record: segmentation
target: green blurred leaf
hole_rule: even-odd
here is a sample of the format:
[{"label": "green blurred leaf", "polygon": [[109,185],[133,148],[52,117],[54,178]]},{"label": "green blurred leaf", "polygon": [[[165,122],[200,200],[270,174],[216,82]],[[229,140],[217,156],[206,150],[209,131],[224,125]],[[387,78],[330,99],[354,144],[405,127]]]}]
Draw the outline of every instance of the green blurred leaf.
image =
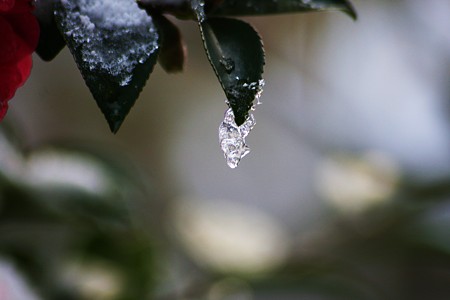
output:
[{"label": "green blurred leaf", "polygon": [[336,10],[343,11],[354,19],[357,19],[357,14],[352,4],[346,0],[248,0],[244,1],[240,0],[225,0],[221,1],[211,0],[207,4],[211,3],[208,7],[208,14],[219,16],[254,15],[261,15],[285,13],[304,12],[319,11]]},{"label": "green blurred leaf", "polygon": [[82,259],[88,261],[94,261],[96,260],[108,262],[124,275],[123,289],[115,299],[119,300],[128,300],[141,299],[150,293],[153,288],[154,274],[155,276],[154,248],[149,239],[141,232],[130,230],[111,232],[106,232],[98,230],[90,236],[86,235],[87,239],[80,245],[81,249],[77,249],[80,254]]},{"label": "green blurred leaf", "polygon": [[255,99],[261,92],[261,84],[264,62],[264,52],[262,42],[257,32],[248,24],[240,20],[224,18],[209,18],[200,23],[201,32],[207,54],[210,61],[226,95],[230,106],[233,110],[237,125],[241,125],[246,119]]},{"label": "green blurred leaf", "polygon": [[252,288],[257,299],[269,295],[274,295],[271,297],[294,299],[316,299],[339,300],[369,300],[382,299],[381,294],[362,277],[358,277],[353,274],[347,274],[342,270],[330,270],[326,271],[308,270],[309,272],[287,276],[284,274],[274,274],[262,279],[251,279],[249,283]]},{"label": "green blurred leaf", "polygon": [[[47,145],[29,152],[21,165],[22,176],[17,178],[0,172],[0,255],[12,261],[23,273],[41,295],[43,299],[56,300],[64,299],[83,300],[88,299],[78,291],[82,288],[75,282],[68,286],[62,275],[75,258],[83,262],[105,262],[122,275],[120,288],[116,297],[107,299],[123,300],[146,299],[154,286],[154,248],[151,236],[137,225],[139,219],[135,210],[144,200],[148,203],[151,198],[150,192],[147,188],[148,180],[143,178],[140,169],[122,155],[108,148],[100,148],[92,143],[79,145],[61,143],[57,145]],[[0,144],[8,141],[0,129]],[[2,153],[6,159],[7,153]],[[83,179],[80,183],[77,178]]]},{"label": "green blurred leaf", "polygon": [[100,1],[94,5],[89,1],[83,2],[72,0],[66,0],[57,5],[56,20],[69,48],[73,55],[86,83],[108,122],[112,132],[117,132],[124,119],[134,104],[154,67],[157,59],[159,46],[159,35],[153,21],[135,2],[126,0],[106,1]]}]

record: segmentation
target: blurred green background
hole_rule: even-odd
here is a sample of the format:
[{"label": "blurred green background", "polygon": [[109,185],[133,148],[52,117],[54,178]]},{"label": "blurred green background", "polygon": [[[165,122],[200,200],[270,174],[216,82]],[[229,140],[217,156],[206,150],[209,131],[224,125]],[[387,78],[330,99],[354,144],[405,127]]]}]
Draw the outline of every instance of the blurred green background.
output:
[{"label": "blurred green background", "polygon": [[266,48],[265,90],[255,114],[257,125],[247,139],[252,151],[235,170],[228,169],[218,144],[217,130],[226,107],[221,89],[203,51],[196,23],[178,22],[188,46],[188,62],[184,73],[168,76],[158,65],[118,134],[112,135],[81,77],[67,48],[50,64],[35,57],[31,78],[10,103],[10,110],[0,128],[0,300],[61,299],[211,299],[243,300],[414,299],[450,300],[450,138],[449,131],[450,71],[450,2],[443,0],[354,1],[360,17],[356,24],[339,12],[247,18],[261,33]]}]

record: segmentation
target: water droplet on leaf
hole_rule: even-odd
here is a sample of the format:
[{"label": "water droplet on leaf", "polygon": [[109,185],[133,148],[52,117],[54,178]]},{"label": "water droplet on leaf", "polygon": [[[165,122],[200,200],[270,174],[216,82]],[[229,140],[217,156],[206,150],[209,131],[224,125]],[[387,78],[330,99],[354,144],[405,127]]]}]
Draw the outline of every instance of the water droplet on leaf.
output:
[{"label": "water droplet on leaf", "polygon": [[227,73],[229,74],[234,70],[235,66],[235,65],[234,61],[230,58],[222,57],[222,59],[220,59],[220,63]]}]

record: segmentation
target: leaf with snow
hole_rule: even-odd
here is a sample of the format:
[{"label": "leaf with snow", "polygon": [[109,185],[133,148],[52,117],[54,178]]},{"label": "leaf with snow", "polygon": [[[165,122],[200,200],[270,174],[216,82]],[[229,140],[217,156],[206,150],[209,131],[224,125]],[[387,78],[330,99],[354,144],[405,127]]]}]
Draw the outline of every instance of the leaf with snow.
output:
[{"label": "leaf with snow", "polygon": [[112,132],[117,132],[126,116],[134,104],[154,67],[157,60],[159,45],[159,35],[152,19],[145,11],[140,9],[134,0],[61,0],[55,11],[56,20],[60,30],[78,66],[85,81],[97,103],[107,120]]}]

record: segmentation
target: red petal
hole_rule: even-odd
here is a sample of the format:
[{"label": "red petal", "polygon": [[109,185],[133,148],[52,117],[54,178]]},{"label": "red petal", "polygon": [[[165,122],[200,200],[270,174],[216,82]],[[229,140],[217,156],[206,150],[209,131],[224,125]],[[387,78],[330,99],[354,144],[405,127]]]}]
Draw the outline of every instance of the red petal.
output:
[{"label": "red petal", "polygon": [[0,35],[1,39],[0,48],[0,64],[4,65],[5,64],[15,63],[19,60],[25,56],[29,55],[29,47],[22,40],[14,31],[9,22],[8,22],[0,15]]},{"label": "red petal", "polygon": [[5,12],[9,11],[14,7],[15,1],[16,0],[0,0],[0,12]]},{"label": "red petal", "polygon": [[31,72],[32,66],[32,59],[31,55],[24,58],[16,64],[17,68],[17,69],[20,75],[20,81],[18,87],[22,86],[25,83],[29,76]]},{"label": "red petal", "polygon": [[0,102],[5,102],[13,97],[17,89],[24,84],[28,77],[31,71],[32,64],[32,60],[31,56],[27,56],[16,64],[12,65],[0,66]]},{"label": "red petal", "polygon": [[8,102],[14,95],[17,89],[24,84],[31,72],[32,62],[31,54],[37,46],[39,35],[39,25],[36,19],[31,13],[33,8],[31,0],[0,0],[0,102],[0,122],[5,115],[8,108]]},{"label": "red petal", "polygon": [[5,66],[0,66],[0,102],[5,102],[13,97],[16,89],[21,81],[21,77],[20,73],[15,65],[9,65]]},{"label": "red petal", "polygon": [[[8,12],[11,13],[22,13],[31,12],[34,8],[34,7],[31,0],[16,0],[15,3],[14,7]],[[1,1],[3,0],[0,0]]]},{"label": "red petal", "polygon": [[0,101],[0,121],[3,120],[3,119],[6,114],[8,108],[8,104],[7,101],[3,102]]},{"label": "red petal", "polygon": [[38,43],[39,37],[39,32],[40,30],[38,22],[34,15],[30,12],[26,13],[20,14],[8,14],[3,16],[10,24],[17,36],[21,38],[26,44],[28,49],[30,55],[36,48]]},{"label": "red petal", "polygon": [[0,66],[0,122],[5,115],[8,108],[8,101],[14,96],[17,89],[18,88],[23,85],[29,76],[31,70],[32,64],[32,60],[31,56],[27,56],[15,65],[5,66]]}]

